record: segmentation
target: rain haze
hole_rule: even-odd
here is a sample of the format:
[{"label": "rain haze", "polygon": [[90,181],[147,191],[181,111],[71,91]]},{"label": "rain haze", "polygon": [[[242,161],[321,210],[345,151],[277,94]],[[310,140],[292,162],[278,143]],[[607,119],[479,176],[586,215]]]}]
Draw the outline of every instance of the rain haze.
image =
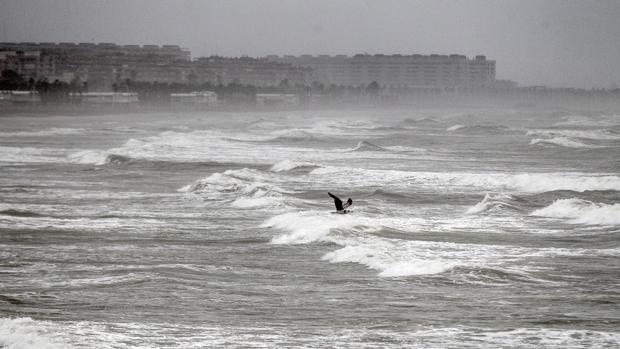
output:
[{"label": "rain haze", "polygon": [[0,3],[1,41],[38,41],[113,42],[123,44],[177,44],[189,49],[194,57],[214,54],[232,56],[263,56],[269,54],[316,54],[397,53],[485,55],[497,61],[497,78],[514,80],[523,85],[537,85],[590,88],[606,88],[620,84],[620,46],[617,40],[620,35],[620,2],[616,1],[359,1],[238,1],[88,1],[72,0],[36,1],[4,0]]},{"label": "rain haze", "polygon": [[345,349],[509,348],[530,349],[619,348],[620,337],[620,1],[505,1],[199,0],[0,0],[0,349],[340,348]]}]

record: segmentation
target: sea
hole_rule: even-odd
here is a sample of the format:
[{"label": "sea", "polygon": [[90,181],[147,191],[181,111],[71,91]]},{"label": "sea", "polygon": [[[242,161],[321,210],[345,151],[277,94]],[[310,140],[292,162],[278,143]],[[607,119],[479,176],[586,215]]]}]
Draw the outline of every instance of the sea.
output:
[{"label": "sea", "polygon": [[[422,108],[414,109],[166,112],[99,115],[0,116],[0,348],[620,348],[620,115],[611,113],[495,108]],[[353,201],[351,214],[337,214],[328,192]]]}]

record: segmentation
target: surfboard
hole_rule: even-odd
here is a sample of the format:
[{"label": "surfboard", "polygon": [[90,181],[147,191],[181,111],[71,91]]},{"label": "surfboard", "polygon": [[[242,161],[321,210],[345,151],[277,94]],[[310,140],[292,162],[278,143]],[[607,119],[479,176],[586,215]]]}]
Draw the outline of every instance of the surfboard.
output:
[{"label": "surfboard", "polygon": [[330,212],[333,214],[346,214],[353,213],[353,211],[351,210],[347,210],[343,211],[338,211]]}]

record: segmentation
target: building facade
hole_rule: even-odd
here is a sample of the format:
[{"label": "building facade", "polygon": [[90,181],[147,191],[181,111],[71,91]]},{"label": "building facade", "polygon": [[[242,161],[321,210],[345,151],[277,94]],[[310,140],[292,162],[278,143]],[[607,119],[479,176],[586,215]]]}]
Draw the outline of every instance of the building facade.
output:
[{"label": "building facade", "polygon": [[328,86],[333,85],[364,87],[375,81],[382,87],[395,88],[480,88],[492,86],[495,80],[495,61],[487,60],[485,56],[476,56],[473,60],[461,55],[407,55],[359,54],[354,56],[339,55],[333,56],[324,55],[316,56],[309,55],[295,56],[267,56],[268,60],[300,67],[310,67],[313,71],[312,81]]},{"label": "building facade", "polygon": [[213,56],[199,58],[193,62],[193,77],[197,83],[204,83],[208,82],[217,85],[221,84],[226,85],[233,83],[245,85],[252,85],[258,87],[270,87],[284,85],[292,86],[301,85],[308,85],[311,79],[312,71],[310,68],[300,67],[295,67],[290,64],[271,61],[267,59],[246,57],[235,58]]}]

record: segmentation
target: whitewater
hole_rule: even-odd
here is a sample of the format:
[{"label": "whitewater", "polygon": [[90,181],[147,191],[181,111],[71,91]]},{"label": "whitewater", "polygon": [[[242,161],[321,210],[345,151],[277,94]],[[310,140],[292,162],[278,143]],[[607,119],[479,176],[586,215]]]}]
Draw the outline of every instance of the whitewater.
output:
[{"label": "whitewater", "polygon": [[[0,115],[0,348],[266,348],[279,347],[327,348],[619,348],[620,339],[620,281],[620,116],[609,113],[596,114],[486,108],[482,109],[350,110],[117,114],[113,115],[31,116]],[[353,200],[353,214],[337,215],[328,191]]]}]

